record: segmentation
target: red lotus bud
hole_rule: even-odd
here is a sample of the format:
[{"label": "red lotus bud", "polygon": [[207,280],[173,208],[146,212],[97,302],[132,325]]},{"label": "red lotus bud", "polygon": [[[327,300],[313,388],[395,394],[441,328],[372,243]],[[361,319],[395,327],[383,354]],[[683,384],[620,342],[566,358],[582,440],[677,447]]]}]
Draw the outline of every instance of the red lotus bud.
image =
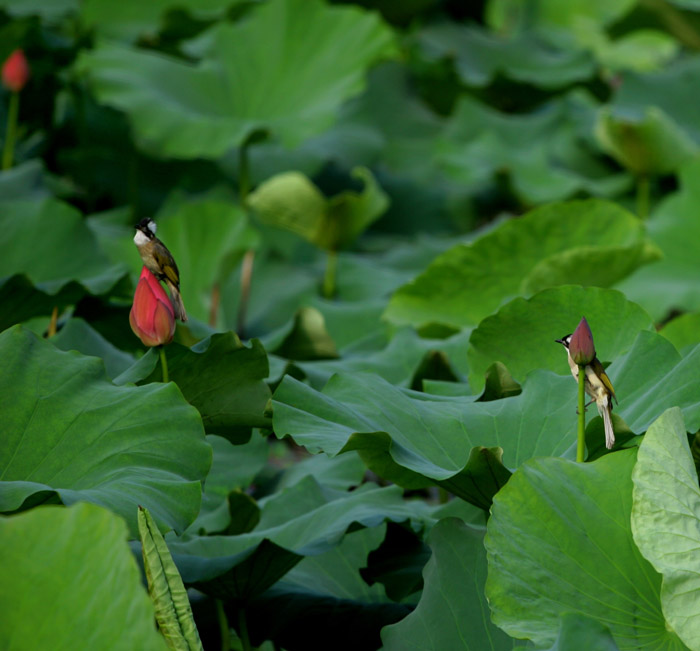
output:
[{"label": "red lotus bud", "polygon": [[132,330],[146,346],[155,346],[169,343],[172,339],[175,329],[175,321],[173,307],[167,294],[155,276],[144,266],[135,292],[133,304],[129,317]]},{"label": "red lotus bud", "polygon": [[30,76],[30,69],[24,53],[22,49],[16,49],[11,53],[2,66],[2,81],[4,86],[10,90],[17,92],[21,91],[26,84]]},{"label": "red lotus bud", "polygon": [[590,363],[595,357],[596,353],[592,333],[588,324],[584,316],[572,335],[569,344],[569,352],[574,362],[579,365],[585,365]]}]

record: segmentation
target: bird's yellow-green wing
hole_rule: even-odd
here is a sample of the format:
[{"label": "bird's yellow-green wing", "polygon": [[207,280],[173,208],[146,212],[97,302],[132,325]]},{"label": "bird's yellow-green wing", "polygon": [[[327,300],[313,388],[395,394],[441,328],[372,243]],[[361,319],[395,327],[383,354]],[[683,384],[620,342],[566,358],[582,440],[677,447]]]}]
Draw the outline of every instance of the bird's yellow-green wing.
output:
[{"label": "bird's yellow-green wing", "polygon": [[615,393],[613,386],[600,361],[596,357],[591,363],[592,368],[601,380],[605,386],[610,392],[612,396],[616,403],[618,402]]},{"label": "bird's yellow-green wing", "polygon": [[157,242],[153,250],[153,254],[156,259],[166,278],[170,281],[177,287],[179,286],[179,271],[175,262],[172,256],[167,249],[161,244]]}]

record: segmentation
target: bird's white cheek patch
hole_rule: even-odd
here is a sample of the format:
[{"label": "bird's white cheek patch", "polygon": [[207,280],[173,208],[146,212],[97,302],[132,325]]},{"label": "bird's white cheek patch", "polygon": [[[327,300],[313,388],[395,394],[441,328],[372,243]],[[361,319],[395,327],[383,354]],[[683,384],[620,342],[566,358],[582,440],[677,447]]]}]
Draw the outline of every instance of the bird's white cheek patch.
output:
[{"label": "bird's white cheek patch", "polygon": [[142,246],[146,244],[150,241],[148,237],[143,233],[139,230],[137,230],[135,235],[133,239],[134,243],[138,246]]}]

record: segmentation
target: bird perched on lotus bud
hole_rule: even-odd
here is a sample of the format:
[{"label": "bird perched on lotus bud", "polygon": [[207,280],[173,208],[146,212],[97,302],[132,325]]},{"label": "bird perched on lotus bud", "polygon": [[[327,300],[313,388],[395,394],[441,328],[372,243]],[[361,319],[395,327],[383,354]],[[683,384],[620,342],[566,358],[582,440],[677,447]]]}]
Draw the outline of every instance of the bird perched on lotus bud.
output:
[{"label": "bird perched on lotus bud", "polygon": [[146,346],[157,346],[169,343],[173,337],[175,329],[175,317],[171,302],[161,284],[151,272],[144,265],[136,289],[129,319],[133,331]]},{"label": "bird perched on lotus bud", "polygon": [[579,377],[579,366],[584,367],[585,377],[584,390],[592,398],[588,404],[595,402],[599,413],[604,423],[606,447],[610,449],[614,446],[615,439],[611,416],[613,398],[618,403],[612,384],[596,354],[592,333],[584,316],[573,333],[555,341],[563,345],[567,351],[567,357],[571,372],[578,383]]},{"label": "bird perched on lotus bud", "polygon": [[163,242],[156,237],[156,224],[151,218],[144,218],[135,226],[136,230],[134,241],[144,264],[157,279],[165,282],[170,293],[172,306],[174,311],[175,317],[184,322],[187,321],[187,316],[180,293],[180,281],[178,268],[172,255]]}]

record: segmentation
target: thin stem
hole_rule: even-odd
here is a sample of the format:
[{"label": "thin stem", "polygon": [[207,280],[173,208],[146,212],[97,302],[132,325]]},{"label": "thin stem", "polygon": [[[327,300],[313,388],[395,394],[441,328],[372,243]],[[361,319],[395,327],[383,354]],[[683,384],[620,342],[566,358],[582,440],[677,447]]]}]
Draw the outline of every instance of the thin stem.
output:
[{"label": "thin stem", "polygon": [[162,379],[163,383],[169,383],[169,378],[167,361],[165,351],[165,347],[161,345],[159,348],[159,352],[162,370]]},{"label": "thin stem", "polygon": [[47,333],[47,338],[51,338],[56,334],[57,330],[58,306],[54,306],[50,320]]},{"label": "thin stem", "polygon": [[577,452],[577,462],[583,462],[585,454],[585,366],[579,365],[578,390],[578,429]]},{"label": "thin stem", "polygon": [[338,255],[336,250],[329,250],[327,253],[326,267],[323,282],[322,293],[325,298],[330,299],[335,295],[336,288],[335,284],[337,267],[337,261]]},{"label": "thin stem", "polygon": [[255,254],[255,250],[249,249],[245,254],[241,266],[241,293],[239,305],[237,324],[237,332],[240,338],[245,338],[245,321],[249,299]]},{"label": "thin stem", "polygon": [[220,288],[219,283],[215,283],[212,288],[211,295],[211,302],[209,314],[209,325],[215,329],[217,323],[218,317],[218,313],[220,302]]},{"label": "thin stem", "polygon": [[6,134],[2,158],[2,169],[6,170],[12,167],[14,156],[14,146],[16,137],[19,106],[19,92],[13,91],[10,96],[10,100],[8,110],[8,114]]},{"label": "thin stem", "polygon": [[216,605],[217,619],[219,624],[221,641],[221,651],[230,651],[230,632],[228,622],[224,608],[223,603],[219,598],[215,600]]},{"label": "thin stem", "polygon": [[660,19],[670,33],[680,42],[691,49],[700,50],[700,36],[694,28],[692,22],[687,19],[682,12],[669,3],[662,0],[640,0],[641,5],[657,13]]},{"label": "thin stem", "polygon": [[636,201],[637,213],[640,219],[644,220],[648,219],[649,211],[650,185],[649,176],[640,176],[637,180],[637,194]]},{"label": "thin stem", "polygon": [[248,143],[246,142],[239,148],[239,168],[238,172],[239,180],[239,195],[242,206],[245,208],[247,199],[250,189],[250,170],[248,154]]},{"label": "thin stem", "polygon": [[243,651],[252,651],[252,648],[249,637],[247,623],[245,616],[245,610],[241,608],[238,611],[238,631],[240,639],[242,643]]},{"label": "thin stem", "polygon": [[[245,254],[241,264],[241,283],[240,298],[237,319],[237,332],[240,338],[244,338],[246,317],[247,313],[255,254],[254,249],[248,249]],[[247,198],[250,190],[250,174],[248,152],[248,141],[239,148],[239,198],[243,209],[248,216]]]}]

